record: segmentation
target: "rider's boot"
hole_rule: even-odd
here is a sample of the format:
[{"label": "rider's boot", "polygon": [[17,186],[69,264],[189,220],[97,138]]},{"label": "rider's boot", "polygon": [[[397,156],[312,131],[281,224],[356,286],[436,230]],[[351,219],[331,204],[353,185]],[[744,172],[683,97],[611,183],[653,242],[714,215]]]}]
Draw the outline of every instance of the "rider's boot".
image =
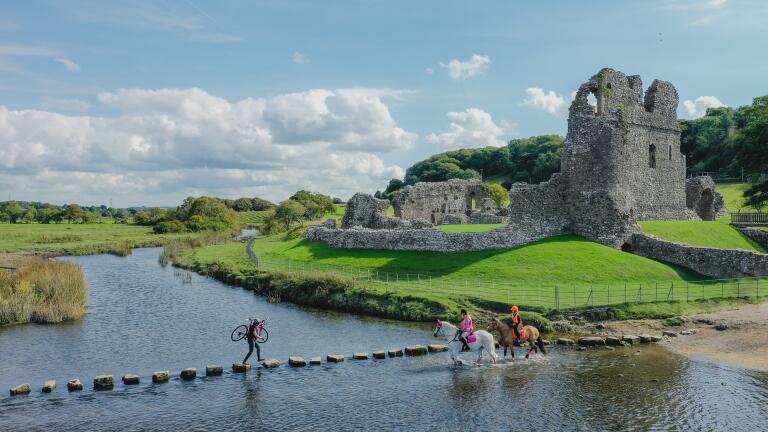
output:
[{"label": "rider's boot", "polygon": [[461,352],[465,352],[470,351],[470,348],[467,342],[465,341],[461,341],[463,342],[463,346],[462,347]]}]

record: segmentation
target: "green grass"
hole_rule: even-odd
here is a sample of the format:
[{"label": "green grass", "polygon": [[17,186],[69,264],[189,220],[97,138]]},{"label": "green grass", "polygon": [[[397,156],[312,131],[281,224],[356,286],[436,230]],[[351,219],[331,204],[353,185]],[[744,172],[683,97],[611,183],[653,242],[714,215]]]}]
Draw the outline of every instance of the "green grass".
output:
[{"label": "green grass", "polygon": [[487,232],[497,228],[505,227],[505,224],[451,224],[449,225],[439,225],[434,228],[436,228],[446,232],[463,233],[478,233]]},{"label": "green grass", "polygon": [[[729,211],[730,212],[738,212],[744,204],[743,192],[747,190],[750,185],[747,183],[730,183],[728,184],[717,184],[715,188],[716,192],[718,192],[723,196],[725,204]],[[745,211],[749,211],[749,209],[744,209]]]},{"label": "green grass", "polygon": [[255,211],[239,212],[237,213],[240,224],[244,226],[254,226],[262,223],[263,221],[270,212],[271,211]]},{"label": "green grass", "polygon": [[196,234],[154,234],[151,227],[120,224],[63,224],[0,224],[0,252],[13,252],[24,251],[42,253],[71,254],[78,255],[116,251],[121,252],[131,247],[150,246],[158,246],[170,240],[192,236]]},{"label": "green grass", "polygon": [[766,252],[761,246],[731,226],[726,224],[710,221],[644,221],[639,223],[644,232],[665,240],[697,246],[727,249],[740,249],[764,253]]}]

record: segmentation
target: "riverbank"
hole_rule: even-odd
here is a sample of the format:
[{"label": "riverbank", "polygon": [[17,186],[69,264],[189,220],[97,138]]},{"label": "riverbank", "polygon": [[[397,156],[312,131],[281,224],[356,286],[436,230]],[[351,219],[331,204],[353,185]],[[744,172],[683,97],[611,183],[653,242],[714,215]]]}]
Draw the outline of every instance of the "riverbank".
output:
[{"label": "riverbank", "polygon": [[660,345],[674,352],[692,359],[762,371],[768,371],[768,300],[764,299],[761,303],[749,303],[733,304],[723,310],[691,314],[675,319],[650,319],[600,322],[586,325],[584,331],[602,335],[612,335],[671,332],[677,336],[666,337]]}]

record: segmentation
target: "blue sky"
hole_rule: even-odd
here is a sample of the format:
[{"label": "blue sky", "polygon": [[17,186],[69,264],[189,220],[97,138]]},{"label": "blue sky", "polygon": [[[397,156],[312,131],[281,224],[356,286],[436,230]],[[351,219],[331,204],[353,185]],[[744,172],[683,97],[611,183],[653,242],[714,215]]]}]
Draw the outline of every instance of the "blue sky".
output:
[{"label": "blue sky", "polygon": [[230,197],[259,195],[278,201],[304,187],[344,198],[357,191],[373,192],[417,160],[447,149],[503,144],[507,139],[549,133],[564,134],[571,92],[603,66],[641,75],[647,86],[655,77],[673,82],[680,93],[680,117],[699,117],[708,106],[748,104],[752,97],[768,93],[768,57],[764,55],[768,33],[768,2],[727,0],[492,2],[410,1],[244,1],[154,0],[143,2],[72,1],[34,1],[7,3],[0,6],[0,188],[14,199],[130,205],[174,205],[187,195],[207,194]]}]

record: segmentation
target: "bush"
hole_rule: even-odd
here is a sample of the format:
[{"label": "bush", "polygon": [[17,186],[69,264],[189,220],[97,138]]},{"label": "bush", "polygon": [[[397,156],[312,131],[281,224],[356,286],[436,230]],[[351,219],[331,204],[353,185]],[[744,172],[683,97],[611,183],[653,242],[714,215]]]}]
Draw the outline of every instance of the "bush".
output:
[{"label": "bush", "polygon": [[662,324],[666,326],[679,326],[683,325],[686,321],[686,319],[682,317],[670,317],[670,318],[663,319]]},{"label": "bush", "polygon": [[164,221],[159,223],[153,227],[153,232],[158,234],[171,233],[182,233],[188,231],[187,227],[181,222],[177,220],[170,221]]}]

